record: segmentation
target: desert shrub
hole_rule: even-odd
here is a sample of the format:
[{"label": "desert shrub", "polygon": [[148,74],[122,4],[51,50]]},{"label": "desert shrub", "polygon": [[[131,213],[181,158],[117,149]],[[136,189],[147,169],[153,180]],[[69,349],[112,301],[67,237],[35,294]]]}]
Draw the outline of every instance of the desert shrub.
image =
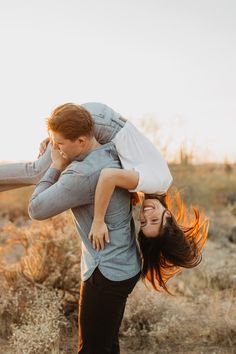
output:
[{"label": "desert shrub", "polygon": [[225,346],[232,349],[236,347],[236,309],[235,305],[236,297],[236,288],[231,288],[233,289],[229,289],[212,293],[207,304],[205,314],[204,321],[207,326],[207,330],[205,336],[205,341],[208,343],[212,343],[217,344],[221,346]]},{"label": "desert shrub", "polygon": [[23,312],[20,318],[20,323],[12,325],[12,335],[10,339],[10,343],[13,353],[36,354],[52,352],[53,348],[57,352],[59,352],[59,345],[60,329],[62,325],[66,325],[66,320],[62,313],[62,306],[61,304],[62,298],[61,294],[43,287],[40,288],[36,287],[31,287],[30,290],[31,299],[25,312]]},{"label": "desert shrub", "polygon": [[11,221],[13,222],[22,217],[25,219],[29,219],[28,212],[28,202],[31,194],[32,194],[33,189],[32,187],[28,187],[26,188],[21,188],[17,190],[12,190],[2,193],[0,193],[0,218],[7,218]]},{"label": "desert shrub", "polygon": [[200,343],[206,343],[213,346],[227,347],[230,353],[236,344],[236,309],[234,305],[236,298],[236,293],[234,289],[229,289],[222,291],[210,291],[200,293],[193,298],[188,298],[182,295],[173,297],[166,295],[161,295],[146,289],[140,283],[130,297],[128,302],[122,327],[122,336],[127,348],[132,348],[134,352],[141,350],[145,353],[149,351],[153,353],[173,353],[178,346],[182,347],[183,352],[187,352],[184,348],[195,347]]},{"label": "desert shrub", "polygon": [[7,338],[10,334],[11,336],[11,330],[10,325],[17,322],[20,316],[21,312],[19,305],[18,307],[19,301],[19,296],[10,288],[4,288],[3,285],[3,281],[1,281],[0,303],[0,337],[3,338]]},{"label": "desert shrub", "polygon": [[236,278],[235,274],[231,274],[231,271],[228,269],[220,269],[210,273],[209,279],[210,277],[210,285],[212,289],[220,290],[231,289],[235,287],[236,285]]},{"label": "desert shrub", "polygon": [[234,168],[233,164],[230,164],[226,159],[224,162],[224,170],[226,174],[231,175],[233,172]]},{"label": "desert shrub", "polygon": [[[75,294],[79,294],[80,278],[80,247],[79,236],[75,230],[69,214],[67,213],[48,220],[42,223],[35,221],[28,227],[17,228],[14,224],[10,223],[4,226],[0,231],[0,233],[5,239],[0,248],[0,253],[1,257],[0,264],[0,273],[3,275],[10,285],[20,276],[25,278],[30,282],[44,283],[47,286],[65,290]],[[18,252],[21,247],[21,253]]]},{"label": "desert shrub", "polygon": [[[79,297],[80,279],[80,242],[69,214],[67,213],[41,223],[36,221],[29,226],[18,228],[12,223],[5,224],[0,230],[0,234],[2,241],[0,247],[0,282],[1,286],[5,285],[0,297],[0,310],[1,334],[3,338],[10,337],[12,348],[21,348],[20,353],[28,353],[24,349],[29,341],[32,345],[28,348],[35,349],[29,353],[43,353],[42,348],[55,343],[55,337],[58,333],[62,317],[58,315],[59,307],[59,300],[55,296],[55,303],[48,309],[49,298],[53,304],[56,291],[61,290],[60,305],[68,318],[77,311],[77,302]],[[75,331],[75,319],[71,317],[71,330]],[[43,336],[39,337],[31,333],[41,332]],[[36,298],[34,289],[39,289]],[[44,345],[47,340],[49,345]],[[38,312],[34,313],[34,307]]]}]

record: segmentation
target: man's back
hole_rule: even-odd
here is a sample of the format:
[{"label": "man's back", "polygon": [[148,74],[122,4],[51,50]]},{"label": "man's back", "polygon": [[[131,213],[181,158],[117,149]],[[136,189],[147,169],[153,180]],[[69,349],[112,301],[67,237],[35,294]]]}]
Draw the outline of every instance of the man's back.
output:
[{"label": "man's back", "polygon": [[105,219],[109,232],[110,242],[105,244],[105,249],[98,252],[94,250],[91,243],[88,239],[88,235],[92,223],[94,212],[94,198],[97,182],[102,168],[108,167],[113,168],[121,168],[120,162],[113,142],[91,151],[90,153],[77,159],[68,167],[64,174],[73,172],[73,183],[79,184],[78,198],[80,199],[80,205],[71,209],[74,215],[77,228],[82,240],[82,279],[85,280],[93,273],[94,269],[98,266],[104,276],[112,280],[123,280],[131,277],[137,274],[140,270],[140,261],[137,249],[134,225],[130,203],[130,194],[127,190],[120,188],[115,189],[107,210]]},{"label": "man's back", "polygon": [[[40,219],[44,219],[57,214],[67,209],[71,208],[73,213],[76,226],[82,241],[82,247],[81,272],[82,280],[88,279],[98,265],[104,276],[111,280],[124,280],[132,277],[140,271],[140,259],[136,242],[134,223],[132,217],[132,211],[130,203],[130,194],[127,190],[120,188],[116,188],[114,192],[108,207],[105,220],[109,231],[110,243],[106,243],[105,249],[98,252],[94,250],[88,236],[92,224],[94,211],[94,199],[97,182],[102,169],[107,167],[114,168],[121,168],[120,162],[117,152],[113,143],[108,143],[90,151],[73,159],[73,161],[62,173],[57,182],[40,194],[40,183],[36,188],[30,207],[30,212],[33,217]],[[55,170],[49,169],[41,181],[42,188],[45,189],[45,183],[53,182]]]}]

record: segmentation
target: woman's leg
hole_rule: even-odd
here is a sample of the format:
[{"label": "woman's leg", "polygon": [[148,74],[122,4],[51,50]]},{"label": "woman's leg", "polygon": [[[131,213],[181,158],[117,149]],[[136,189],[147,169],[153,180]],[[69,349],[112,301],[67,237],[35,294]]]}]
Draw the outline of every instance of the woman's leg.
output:
[{"label": "woman's leg", "polygon": [[81,105],[91,114],[95,124],[95,136],[100,144],[105,144],[110,142],[121,129],[125,125],[126,121],[120,114],[116,112],[110,107],[102,103],[94,102],[89,102]]},{"label": "woman's leg", "polygon": [[30,162],[24,162],[14,163],[0,164],[0,192],[3,191],[26,186],[33,185],[37,184],[44,174],[49,167],[52,161],[51,158],[51,144],[48,144],[47,148],[45,152],[38,160]]}]

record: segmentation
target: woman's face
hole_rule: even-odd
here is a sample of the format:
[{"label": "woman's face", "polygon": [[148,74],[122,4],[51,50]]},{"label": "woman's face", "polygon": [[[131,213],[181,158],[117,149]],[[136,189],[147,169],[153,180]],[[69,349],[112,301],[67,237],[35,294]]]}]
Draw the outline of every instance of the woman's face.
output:
[{"label": "woman's face", "polygon": [[146,237],[154,237],[158,236],[159,233],[162,226],[163,225],[164,225],[166,221],[166,217],[167,217],[171,216],[170,212],[164,207],[158,199],[145,199],[141,207],[140,214],[140,227],[143,233]]}]

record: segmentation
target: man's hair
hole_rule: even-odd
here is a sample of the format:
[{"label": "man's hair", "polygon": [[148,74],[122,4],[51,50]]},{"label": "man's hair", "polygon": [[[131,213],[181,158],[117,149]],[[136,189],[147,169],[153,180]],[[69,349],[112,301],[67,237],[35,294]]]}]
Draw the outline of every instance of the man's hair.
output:
[{"label": "man's hair", "polygon": [[52,131],[60,133],[65,139],[74,140],[81,136],[94,137],[94,122],[89,112],[84,108],[82,106],[71,103],[67,103],[62,105],[61,105],[54,109],[47,121],[47,125],[48,131],[52,130]]}]

